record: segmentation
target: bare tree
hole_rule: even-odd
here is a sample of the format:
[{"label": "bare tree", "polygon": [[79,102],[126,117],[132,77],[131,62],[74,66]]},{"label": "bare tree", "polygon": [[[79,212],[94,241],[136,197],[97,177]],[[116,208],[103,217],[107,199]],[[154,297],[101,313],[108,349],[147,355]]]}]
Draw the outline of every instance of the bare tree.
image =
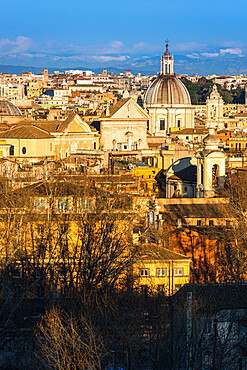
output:
[{"label": "bare tree", "polygon": [[95,330],[90,322],[82,316],[77,319],[73,318],[71,315],[56,309],[52,309],[42,321],[38,325],[39,332],[38,336],[39,346],[39,350],[38,355],[44,367],[48,369],[57,369],[61,370],[68,369],[101,369],[101,360],[105,353],[104,347],[99,335]]}]

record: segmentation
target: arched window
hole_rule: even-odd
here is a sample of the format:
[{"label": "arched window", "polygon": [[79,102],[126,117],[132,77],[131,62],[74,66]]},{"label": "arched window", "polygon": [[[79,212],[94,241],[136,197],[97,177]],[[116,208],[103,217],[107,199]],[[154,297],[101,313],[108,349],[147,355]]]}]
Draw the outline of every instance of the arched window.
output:
[{"label": "arched window", "polygon": [[219,175],[219,167],[216,163],[214,166],[213,164],[212,171],[212,184],[213,186],[217,186],[218,185]]}]

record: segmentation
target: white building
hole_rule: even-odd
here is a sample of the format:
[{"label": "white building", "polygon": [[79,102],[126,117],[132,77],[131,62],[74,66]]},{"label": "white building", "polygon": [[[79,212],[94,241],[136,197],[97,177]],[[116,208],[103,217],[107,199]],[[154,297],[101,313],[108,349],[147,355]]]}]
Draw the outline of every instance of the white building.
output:
[{"label": "white building", "polygon": [[194,128],[194,109],[191,105],[191,100],[187,89],[183,83],[178,79],[174,73],[174,59],[168,49],[168,45],[167,43],[165,52],[161,59],[161,72],[149,87],[145,95],[144,102],[144,106],[148,111],[151,118],[149,125],[149,130],[152,135],[165,135],[170,134],[170,132],[186,128]]}]

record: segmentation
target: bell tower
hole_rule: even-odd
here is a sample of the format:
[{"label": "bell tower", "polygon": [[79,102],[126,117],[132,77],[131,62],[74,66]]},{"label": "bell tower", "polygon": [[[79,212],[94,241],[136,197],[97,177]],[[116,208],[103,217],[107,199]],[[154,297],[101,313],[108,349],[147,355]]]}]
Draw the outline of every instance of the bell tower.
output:
[{"label": "bell tower", "polygon": [[215,134],[215,127],[212,121],[209,125],[209,133],[203,140],[203,148],[199,148],[196,154],[197,162],[197,197],[213,197],[218,189],[224,187],[225,179],[225,162],[226,156],[222,149],[219,148],[220,140]]},{"label": "bell tower", "polygon": [[220,95],[217,89],[216,85],[214,85],[211,93],[206,102],[206,123],[208,124],[212,121],[216,123],[219,129],[223,129],[224,128],[223,119],[223,114],[224,106],[223,108],[224,103],[223,99]]},{"label": "bell tower", "polygon": [[169,48],[168,41],[167,39],[166,42],[166,49],[165,53],[161,56],[161,74],[166,75],[173,75],[174,73],[174,59],[172,55],[170,53],[168,49]]}]

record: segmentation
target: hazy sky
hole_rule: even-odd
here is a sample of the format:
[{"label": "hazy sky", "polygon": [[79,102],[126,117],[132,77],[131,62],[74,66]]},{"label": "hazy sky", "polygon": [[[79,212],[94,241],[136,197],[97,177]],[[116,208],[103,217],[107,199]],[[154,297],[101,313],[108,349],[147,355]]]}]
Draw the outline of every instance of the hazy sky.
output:
[{"label": "hazy sky", "polygon": [[35,0],[1,0],[0,56],[13,55],[22,53],[27,57],[53,55],[65,56],[63,58],[74,57],[87,54],[92,56],[123,55],[133,54],[144,55],[160,54],[164,48],[165,39],[169,38],[172,52],[193,55],[193,53],[207,53],[211,54],[228,53],[243,55],[247,54],[247,42],[246,38],[247,30],[247,9],[246,0],[127,0],[123,1],[115,0]]}]

